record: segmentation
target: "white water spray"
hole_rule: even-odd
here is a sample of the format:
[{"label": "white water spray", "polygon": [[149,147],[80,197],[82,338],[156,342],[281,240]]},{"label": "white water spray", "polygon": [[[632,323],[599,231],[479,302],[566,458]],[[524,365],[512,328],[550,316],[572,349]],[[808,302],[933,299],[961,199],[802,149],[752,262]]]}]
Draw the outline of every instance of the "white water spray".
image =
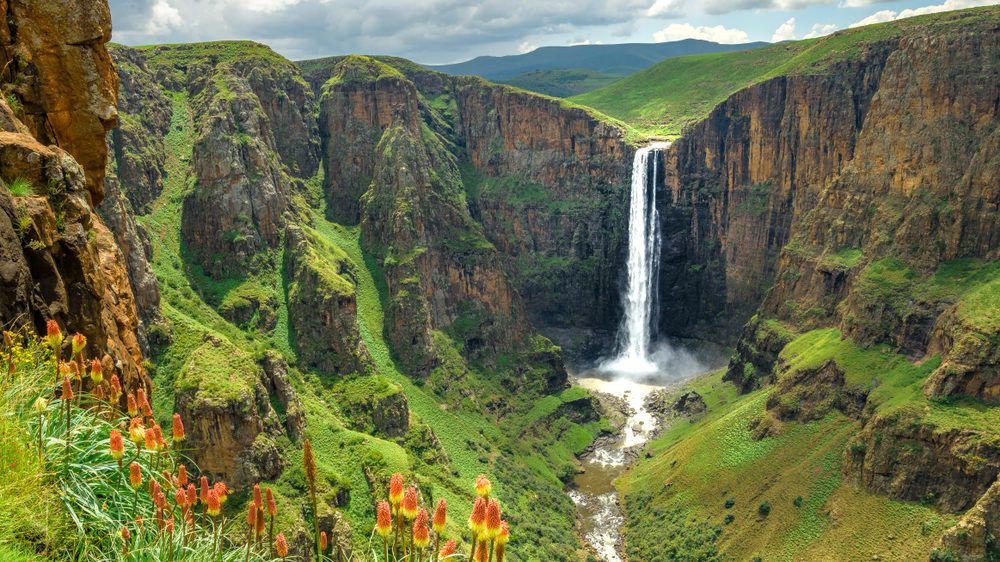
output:
[{"label": "white water spray", "polygon": [[651,332],[655,302],[656,280],[659,267],[660,235],[656,204],[659,152],[669,147],[669,143],[657,143],[637,150],[633,162],[629,214],[627,277],[627,284],[624,296],[624,317],[619,331],[618,356],[602,365],[602,370],[639,375],[655,373],[660,369],[651,358]]}]

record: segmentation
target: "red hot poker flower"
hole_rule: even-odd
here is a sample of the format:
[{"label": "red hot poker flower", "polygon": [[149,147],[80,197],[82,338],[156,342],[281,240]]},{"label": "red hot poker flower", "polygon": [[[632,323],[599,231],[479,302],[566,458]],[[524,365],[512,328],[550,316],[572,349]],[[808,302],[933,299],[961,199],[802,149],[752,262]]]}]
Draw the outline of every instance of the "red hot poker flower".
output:
[{"label": "red hot poker flower", "polygon": [[132,462],[129,467],[129,476],[130,484],[134,489],[138,490],[142,483],[142,478],[140,469],[140,465],[136,462]]},{"label": "red hot poker flower", "polygon": [[377,513],[376,530],[384,539],[391,533],[392,520],[390,504],[385,501],[381,501],[377,506]]},{"label": "red hot poker flower", "polygon": [[172,434],[174,442],[182,442],[185,438],[185,433],[183,423],[179,413],[174,413],[172,420]]},{"label": "red hot poker flower", "polygon": [[207,494],[207,513],[209,516],[216,517],[221,513],[221,504],[217,493],[214,489],[210,489]]},{"label": "red hot poker flower", "polygon": [[501,521],[501,529],[497,536],[495,540],[498,545],[505,544],[509,541],[509,524],[505,521]]},{"label": "red hot poker flower", "polygon": [[146,417],[152,418],[153,416],[146,394],[144,388],[139,387],[136,392],[136,399],[137,403],[143,414]]},{"label": "red hot poker flower", "polygon": [[130,417],[135,417],[138,413],[138,409],[136,401],[134,395],[130,394],[127,397],[127,412]]},{"label": "red hot poker flower", "polygon": [[116,429],[112,429],[110,433],[109,445],[111,456],[114,460],[119,461],[122,459],[124,452],[123,440],[120,431]]},{"label": "red hot poker flower", "polygon": [[415,487],[412,486],[406,489],[401,505],[401,512],[405,519],[411,520],[415,518],[417,514],[418,502],[418,495]]},{"label": "red hot poker flower", "polygon": [[186,509],[187,505],[187,499],[185,491],[182,487],[175,490],[175,501],[182,510]]},{"label": "red hot poker flower", "polygon": [[266,500],[266,506],[269,517],[275,517],[277,513],[277,509],[274,497],[272,492],[270,488],[267,488],[265,496]]},{"label": "red hot poker flower", "polygon": [[283,533],[279,533],[275,538],[275,548],[278,555],[280,557],[283,559],[287,557],[288,553],[288,547],[286,539]]},{"label": "red hot poker flower", "polygon": [[413,544],[418,548],[424,548],[428,546],[429,542],[429,533],[427,525],[428,521],[428,512],[424,509],[420,509],[415,520],[413,528]]},{"label": "red hot poker flower", "polygon": [[208,493],[209,489],[208,480],[207,476],[202,475],[200,479],[200,492],[199,496],[202,503],[207,505],[208,499]]},{"label": "red hot poker flower", "polygon": [[154,451],[157,449],[157,445],[154,428],[147,428],[144,433],[144,437],[145,447],[147,450]]},{"label": "red hot poker flower", "polygon": [[177,485],[182,488],[186,487],[188,482],[187,470],[185,464],[180,464],[178,470]]},{"label": "red hot poker flower", "polygon": [[259,484],[254,484],[253,489],[253,503],[256,509],[261,509],[263,505],[263,501],[262,496],[261,489]]},{"label": "red hot poker flower", "polygon": [[255,505],[252,501],[248,504],[247,517],[247,523],[250,530],[254,529],[256,524],[257,510]]},{"label": "red hot poker flower", "polygon": [[445,544],[439,551],[439,559],[443,559],[455,554],[457,546],[454,540],[448,540]]},{"label": "red hot poker flower", "polygon": [[57,350],[61,347],[63,339],[58,323],[53,319],[49,319],[46,324],[47,334],[46,339],[48,343],[53,349]]},{"label": "red hot poker flower", "polygon": [[389,498],[390,504],[394,507],[398,507],[403,498],[404,494],[404,482],[402,474],[396,473],[391,476],[389,490]]},{"label": "red hot poker flower", "polygon": [[111,402],[117,405],[119,401],[122,391],[120,380],[117,375],[118,374],[113,374],[110,379],[110,396]]},{"label": "red hot poker flower", "polygon": [[443,533],[447,520],[447,511],[446,502],[444,499],[440,499],[434,512],[432,523],[434,531],[439,535]]},{"label": "red hot poker flower", "polygon": [[321,531],[320,536],[320,548],[321,552],[325,552],[328,547],[328,537],[326,531]]},{"label": "red hot poker flower", "polygon": [[479,496],[484,497],[488,497],[491,493],[492,489],[492,485],[489,479],[485,475],[479,474],[476,478],[475,486],[476,492]]},{"label": "red hot poker flower", "polygon": [[165,450],[165,443],[163,438],[162,429],[159,424],[155,424],[153,427],[156,449],[157,451],[161,451]]},{"label": "red hot poker flower", "polygon": [[214,484],[213,488],[217,495],[221,503],[225,503],[228,498],[229,491],[227,486],[223,481],[219,481]]},{"label": "red hot poker flower", "polygon": [[97,359],[93,359],[91,363],[90,372],[90,378],[94,384],[100,384],[103,380],[103,366],[101,362]]},{"label": "red hot poker flower", "polygon": [[62,400],[67,401],[73,400],[74,394],[72,388],[71,380],[68,376],[64,376],[62,384]]},{"label": "red hot poker flower", "polygon": [[487,501],[481,497],[477,497],[474,501],[473,508],[468,523],[469,529],[477,536],[482,533],[482,532],[485,527]]},{"label": "red hot poker flower", "polygon": [[496,500],[490,500],[487,507],[486,516],[485,536],[490,539],[494,538],[500,533],[501,527],[501,517],[499,505]]},{"label": "red hot poker flower", "polygon": [[72,356],[75,356],[83,351],[86,346],[87,341],[86,337],[78,332],[73,335],[71,339]]},{"label": "red hot poker flower", "polygon": [[478,543],[475,558],[476,562],[487,562],[487,546],[485,541]]},{"label": "red hot poker flower", "polygon": [[198,498],[197,493],[195,487],[193,483],[189,483],[186,490],[186,505],[189,507],[193,507],[197,505]]},{"label": "red hot poker flower", "polygon": [[131,441],[138,447],[145,441],[145,427],[143,426],[141,418],[135,417],[130,421],[129,430],[129,436]]}]

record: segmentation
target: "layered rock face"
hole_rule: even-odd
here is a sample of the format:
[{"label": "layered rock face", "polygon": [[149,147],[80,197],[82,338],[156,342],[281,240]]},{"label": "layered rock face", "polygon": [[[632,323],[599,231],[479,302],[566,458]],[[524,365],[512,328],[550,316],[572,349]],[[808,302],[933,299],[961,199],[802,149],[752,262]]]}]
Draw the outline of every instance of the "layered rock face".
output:
[{"label": "layered rock face", "polygon": [[23,119],[31,133],[43,144],[55,144],[69,152],[85,171],[91,203],[96,204],[102,200],[107,150],[97,139],[103,139],[105,132],[117,124],[116,104],[118,80],[105,45],[111,37],[110,11],[106,1],[73,0],[56,3],[45,0],[5,0],[0,6],[7,15],[0,29],[0,41],[4,46],[0,61],[10,73],[13,91],[23,106]]},{"label": "layered rock face", "polygon": [[[110,38],[110,15],[106,2],[76,2],[62,3],[15,1],[2,3],[7,16],[0,30],[4,47],[5,89],[16,107],[0,102],[0,161],[5,185],[0,196],[0,240],[0,291],[5,295],[0,306],[0,322],[12,326],[28,326],[43,331],[46,319],[55,318],[66,332],[83,332],[96,354],[108,353],[127,386],[148,385],[137,333],[140,324],[125,262],[115,239],[91,206],[101,201],[108,153],[104,133],[117,122],[116,100],[117,78],[104,44]],[[18,183],[21,188],[14,197],[6,187]]]},{"label": "layered rock face", "polygon": [[326,247],[323,241],[311,237],[300,228],[290,225],[285,232],[285,269],[288,275],[288,303],[290,316],[296,320],[291,330],[302,361],[310,367],[325,373],[365,373],[371,368],[372,362],[358,329],[355,275],[352,264],[347,257],[334,248]]}]

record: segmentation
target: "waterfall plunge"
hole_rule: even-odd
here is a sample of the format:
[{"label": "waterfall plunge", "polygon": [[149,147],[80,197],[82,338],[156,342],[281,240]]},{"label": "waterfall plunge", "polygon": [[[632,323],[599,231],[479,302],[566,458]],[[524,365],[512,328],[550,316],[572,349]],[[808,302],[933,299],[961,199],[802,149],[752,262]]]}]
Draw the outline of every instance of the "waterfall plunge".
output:
[{"label": "waterfall plunge", "polygon": [[651,357],[651,331],[654,313],[656,282],[659,265],[660,243],[659,223],[656,208],[656,196],[659,152],[669,147],[669,143],[657,143],[640,149],[636,152],[633,163],[629,212],[627,283],[623,297],[624,315],[618,336],[618,355],[602,365],[602,370],[638,375],[655,373],[660,369]]}]

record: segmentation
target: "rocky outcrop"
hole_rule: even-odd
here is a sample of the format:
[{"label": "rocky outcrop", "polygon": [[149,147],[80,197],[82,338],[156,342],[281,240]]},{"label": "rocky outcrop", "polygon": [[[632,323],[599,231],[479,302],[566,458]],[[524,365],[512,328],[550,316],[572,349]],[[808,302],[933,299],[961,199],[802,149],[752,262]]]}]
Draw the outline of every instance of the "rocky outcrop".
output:
[{"label": "rocky outcrop", "polygon": [[268,387],[286,392],[285,401],[293,410],[293,419],[288,428],[301,434],[300,414],[296,415],[294,411],[302,408],[288,386],[279,361],[270,358],[265,363],[269,370],[266,377],[263,370],[247,355],[228,342],[212,335],[206,335],[203,342],[189,357],[175,383],[175,405],[188,431],[187,445],[192,459],[203,473],[222,479],[235,488],[265,480],[273,480],[279,476],[284,466],[284,458],[274,440],[285,433],[278,414],[272,407]]},{"label": "rocky outcrop", "polygon": [[792,335],[779,321],[754,316],[744,327],[728,366],[723,380],[734,383],[743,393],[748,392],[762,385],[773,381],[773,368],[780,352],[792,339]]},{"label": "rocky outcrop", "polygon": [[678,415],[689,416],[701,415],[707,411],[707,406],[702,396],[695,391],[689,391],[678,397],[669,408]]},{"label": "rocky outcrop", "polygon": [[291,331],[302,362],[308,367],[331,374],[366,373],[372,368],[372,360],[359,332],[356,296],[356,281],[353,264],[343,252],[312,236],[298,227],[290,225],[286,230],[284,266],[288,276],[288,303]]},{"label": "rocky outcrop", "polygon": [[286,433],[294,441],[300,441],[304,435],[306,420],[304,408],[289,380],[288,373],[288,365],[280,355],[274,352],[267,352],[260,362],[260,366],[263,370],[265,387],[269,395],[275,397],[280,408],[284,412]]},{"label": "rocky outcrop", "polygon": [[971,509],[966,512],[955,526],[947,530],[940,540],[937,550],[948,554],[962,562],[979,562],[994,559],[1000,554],[1000,481],[998,479]]},{"label": "rocky outcrop", "polygon": [[989,325],[970,321],[964,308],[981,306],[978,304],[954,306],[938,317],[927,350],[928,355],[942,355],[947,358],[942,364],[928,379],[923,388],[927,396],[966,396],[992,403],[1000,403],[1000,332]]},{"label": "rocky outcrop", "polygon": [[107,147],[102,141],[106,132],[117,124],[116,100],[118,80],[105,45],[111,38],[110,10],[106,1],[77,0],[55,3],[44,0],[6,0],[0,4],[6,16],[0,27],[0,42],[3,46],[0,63],[5,73],[3,79],[21,107],[18,112],[34,137],[44,145],[57,145],[70,154],[84,170],[89,203],[96,205],[103,198],[103,181],[107,159]]},{"label": "rocky outcrop", "polygon": [[319,117],[324,167],[324,190],[327,200],[327,212],[331,219],[349,224],[358,224],[361,214],[361,195],[367,191],[373,178],[377,162],[373,156],[382,133],[395,122],[412,131],[419,130],[416,88],[398,70],[373,58],[350,56],[338,62],[333,69],[333,75],[322,88]]},{"label": "rocky outcrop", "polygon": [[938,430],[902,414],[889,417],[876,416],[866,423],[865,427],[849,444],[845,451],[844,473],[868,489],[894,498],[929,503],[949,512],[960,513],[974,506],[984,495],[1000,474],[1000,438],[995,434],[960,429]]},{"label": "rocky outcrop", "polygon": [[407,397],[400,386],[380,376],[373,377],[353,377],[343,380],[334,388],[338,403],[342,409],[345,419],[350,420],[350,426],[356,430],[393,439],[405,436],[411,429],[410,414]]},{"label": "rocky outcrop", "polygon": [[162,91],[143,54],[139,51],[116,44],[110,51],[119,79],[119,126],[109,135],[109,144],[115,173],[121,192],[128,201],[134,214],[148,213],[150,203],[159,195],[163,188],[166,155],[164,149],[164,138],[169,130],[172,113],[172,105]]},{"label": "rocky outcrop", "polygon": [[[101,200],[107,155],[105,132],[118,120],[115,105],[117,79],[104,45],[110,36],[110,16],[106,2],[70,2],[57,5],[47,2],[21,0],[1,3],[7,16],[0,28],[5,100],[0,102],[0,178],[6,186],[0,189],[0,295],[0,323],[9,326],[29,326],[43,333],[46,319],[56,319],[66,332],[83,332],[96,354],[108,354],[128,387],[149,386],[136,333],[139,323],[124,261],[112,235],[91,207]],[[5,187],[19,184],[18,193],[13,194]]]},{"label": "rocky outcrop", "polygon": [[260,252],[280,245],[285,212],[289,204],[291,181],[277,157],[276,134],[270,127],[260,101],[246,80],[234,73],[228,65],[211,68],[204,62],[199,69],[191,70],[194,113],[198,136],[193,148],[192,164],[197,182],[194,191],[184,199],[182,213],[182,236],[194,259],[213,277],[220,278],[238,275],[255,260],[268,260]]},{"label": "rocky outcrop", "polygon": [[845,373],[834,361],[830,360],[815,368],[796,369],[780,375],[776,388],[767,399],[766,408],[780,420],[811,421],[821,419],[833,410],[837,410],[849,417],[858,418],[866,405],[869,389],[864,387],[847,386],[845,378]]}]

